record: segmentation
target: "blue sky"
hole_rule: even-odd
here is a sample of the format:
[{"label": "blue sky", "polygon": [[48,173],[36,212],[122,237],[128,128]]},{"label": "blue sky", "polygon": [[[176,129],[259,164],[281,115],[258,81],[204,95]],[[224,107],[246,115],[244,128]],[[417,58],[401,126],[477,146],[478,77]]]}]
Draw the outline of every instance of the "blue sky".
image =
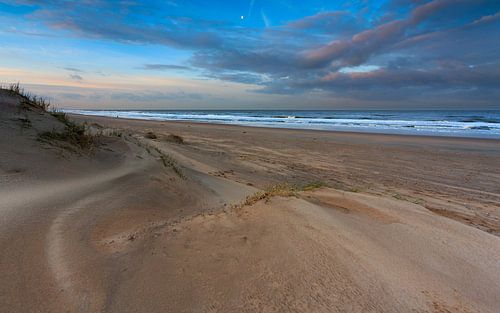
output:
[{"label": "blue sky", "polygon": [[0,0],[0,79],[1,83],[20,82],[31,91],[48,96],[57,106],[78,108],[251,109],[279,108],[302,109],[500,109],[500,0],[476,0],[296,1],[288,0],[266,1],[253,0],[243,1],[124,1]]}]

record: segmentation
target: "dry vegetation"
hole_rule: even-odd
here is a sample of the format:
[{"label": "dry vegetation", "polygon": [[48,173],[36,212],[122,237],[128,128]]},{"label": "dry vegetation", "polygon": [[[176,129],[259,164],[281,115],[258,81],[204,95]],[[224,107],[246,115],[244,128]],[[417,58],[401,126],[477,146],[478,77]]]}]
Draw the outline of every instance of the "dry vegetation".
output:
[{"label": "dry vegetation", "polygon": [[155,148],[156,152],[160,155],[160,159],[161,159],[164,166],[172,168],[174,171],[180,178],[185,179],[186,177],[180,167],[177,163],[174,158],[173,158],[169,155],[166,154],[158,148]]},{"label": "dry vegetation", "polygon": [[150,139],[157,139],[157,138],[156,134],[150,131],[148,132],[144,135],[145,138]]},{"label": "dry vegetation", "polygon": [[[50,102],[43,98],[32,94],[28,92],[17,83],[1,89],[7,90],[9,94],[20,98],[20,104],[22,109],[28,111],[34,110],[39,111],[43,114],[49,114],[55,118],[64,125],[63,131],[55,129],[38,133],[38,139],[39,141],[70,150],[74,150],[74,147],[84,150],[92,150],[97,142],[97,135],[91,135],[88,131],[86,125],[80,125],[73,122],[68,119],[65,113],[54,110],[50,110]],[[22,128],[32,128],[32,122],[26,113],[24,118],[19,119]]]},{"label": "dry vegetation", "polygon": [[272,197],[279,196],[283,197],[298,196],[298,192],[305,191],[309,191],[328,186],[323,182],[316,181],[301,186],[288,184],[289,183],[283,183],[272,185],[267,188],[252,195],[247,197],[244,202],[239,205],[234,206],[236,207],[240,207],[252,205],[261,200],[265,200],[267,203]]},{"label": "dry vegetation", "polygon": [[20,87],[19,83],[9,85],[7,88],[2,87],[2,89],[6,90],[13,96],[17,96],[21,98],[21,104],[24,109],[38,109],[43,111],[47,111],[51,105],[49,101],[44,98],[37,96],[25,91],[24,88]]},{"label": "dry vegetation", "polygon": [[66,124],[64,130],[60,131],[54,130],[40,133],[38,136],[39,141],[55,145],[64,148],[69,148],[65,143],[75,146],[83,150],[91,150],[94,148],[97,141],[97,135],[92,135],[87,133],[86,125],[78,125],[71,122]]},{"label": "dry vegetation", "polygon": [[169,134],[165,139],[166,141],[175,143],[180,144],[184,144],[185,142],[183,138],[181,136],[173,134]]},{"label": "dry vegetation", "polygon": [[40,141],[59,146],[63,148],[69,148],[71,151],[71,146],[80,148],[81,150],[90,151],[96,146],[99,135],[97,134],[94,135],[89,132],[88,127],[84,124],[76,124],[68,119],[65,113],[57,111],[48,112],[59,121],[64,124],[64,130],[61,131],[55,130],[40,133],[38,137]]},{"label": "dry vegetation", "polygon": [[[170,134],[166,136],[161,136],[161,138],[165,141],[174,143],[179,144],[183,144],[185,143],[184,139],[180,136],[175,134]],[[158,139],[158,135],[151,131],[149,131],[144,134],[144,138],[153,140]]]}]

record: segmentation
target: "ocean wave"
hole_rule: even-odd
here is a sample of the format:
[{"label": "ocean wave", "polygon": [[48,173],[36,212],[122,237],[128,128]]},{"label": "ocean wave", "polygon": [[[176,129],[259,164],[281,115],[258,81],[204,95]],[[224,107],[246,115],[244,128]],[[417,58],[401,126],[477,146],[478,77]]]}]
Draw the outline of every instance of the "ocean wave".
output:
[{"label": "ocean wave", "polygon": [[470,118],[466,119],[460,120],[460,122],[467,123],[473,123],[478,122],[491,123],[496,124],[500,123],[500,121],[495,119],[485,118]]},{"label": "ocean wave", "polygon": [[[88,115],[110,116],[114,117],[163,121],[184,121],[257,126],[296,128],[308,129],[333,130],[369,131],[382,132],[402,132],[435,134],[491,136],[500,137],[500,127],[498,120],[495,116],[486,116],[472,115],[468,116],[448,115],[431,112],[427,113],[423,112],[411,113],[405,112],[389,114],[375,114],[371,112],[361,112],[357,111],[347,112],[308,111],[299,113],[291,111],[262,111],[258,112],[242,111],[151,111],[143,110],[139,111],[103,110],[99,111],[85,110],[66,110],[66,112]],[[446,116],[455,116],[452,119]],[[390,115],[391,117],[383,118]]]}]

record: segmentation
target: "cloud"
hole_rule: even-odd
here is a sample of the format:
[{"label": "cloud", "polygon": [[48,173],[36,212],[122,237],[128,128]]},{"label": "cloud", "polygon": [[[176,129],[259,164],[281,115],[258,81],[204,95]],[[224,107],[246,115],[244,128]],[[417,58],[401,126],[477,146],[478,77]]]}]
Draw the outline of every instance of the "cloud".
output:
[{"label": "cloud", "polygon": [[159,8],[152,4],[141,4],[131,1],[121,1],[116,3],[100,0],[73,2],[58,0],[40,1],[35,0],[31,1],[24,1],[23,4],[34,6],[35,12],[32,17],[37,20],[41,20],[53,29],[71,32],[80,36],[95,39],[112,40],[125,43],[157,44],[186,49],[201,48],[213,48],[221,45],[221,40],[216,32],[210,30],[211,26],[217,25],[217,23],[189,18],[171,16],[152,19],[150,23],[143,23],[144,19],[154,16]]},{"label": "cloud", "polygon": [[79,73],[83,73],[84,71],[80,69],[72,67],[63,67],[63,69],[67,70],[67,71]]},{"label": "cloud", "polygon": [[83,77],[77,74],[71,74],[69,75],[70,79],[77,81],[82,81],[83,79]]},{"label": "cloud", "polygon": [[496,13],[495,14],[483,16],[477,20],[473,21],[472,24],[475,25],[486,23],[489,23],[497,21],[500,19],[500,11]]},{"label": "cloud", "polygon": [[169,101],[173,100],[177,101],[192,100],[197,100],[206,99],[210,97],[209,95],[199,93],[179,91],[177,92],[171,92],[151,91],[145,90],[147,91],[127,92],[112,92],[109,99],[116,100],[132,102],[152,102]]},{"label": "cloud", "polygon": [[305,64],[309,67],[323,67],[334,61],[339,62],[342,66],[362,64],[373,54],[393,43],[404,38],[407,31],[421,23],[428,17],[439,12],[439,11],[460,1],[461,0],[435,0],[430,2],[416,7],[410,14],[409,18],[391,21],[358,33],[348,39],[335,40],[320,48],[311,50],[305,53]]},{"label": "cloud", "polygon": [[[454,97],[470,100],[473,96],[479,99],[481,94],[499,95],[495,90],[500,88],[500,63],[495,54],[500,55],[500,41],[497,33],[499,26],[496,13],[483,15],[485,11],[469,9],[473,13],[463,19],[463,10],[453,13],[454,5],[481,6],[482,2],[436,0],[417,3],[403,16],[377,24],[352,34],[335,30],[336,25],[343,25],[338,21],[351,14],[346,12],[325,12],[287,23],[269,36],[272,43],[256,41],[244,49],[228,48],[195,53],[191,61],[193,66],[205,69],[208,76],[224,80],[249,83],[258,86],[254,92],[277,94],[296,94],[321,91],[331,93],[335,96],[367,99],[376,94],[378,98],[420,98],[446,93],[450,100]],[[444,15],[448,19],[454,14],[460,15],[461,25],[438,24]],[[346,72],[341,69],[363,67],[377,70],[362,72]],[[318,43],[326,33],[336,39],[326,43]],[[304,39],[304,32],[313,32]],[[294,43],[287,42],[290,37],[294,37]]]},{"label": "cloud", "polygon": [[[498,96],[500,42],[500,6],[496,0],[390,0],[381,5],[378,11],[368,10],[374,6],[366,1],[351,2],[340,9],[321,11],[311,15],[281,23],[276,14],[272,25],[258,2],[250,0],[248,18],[258,6],[265,27],[247,27],[243,24],[234,25],[228,22],[205,20],[193,17],[165,15],[165,6],[159,7],[161,2],[139,2],[127,1],[111,2],[100,0],[73,2],[59,0],[35,1],[16,2],[33,7],[32,20],[42,21],[53,29],[76,36],[137,45],[161,45],[183,49],[191,56],[186,66],[159,62],[141,65],[140,69],[161,71],[176,70],[193,70],[204,78],[248,84],[251,90],[262,93],[289,94],[325,93],[331,96],[369,99],[370,95],[378,99],[412,98],[421,99],[443,93],[456,100],[479,98],[481,94]],[[147,94],[126,95],[135,100],[189,98],[189,94]],[[193,4],[176,3],[166,7],[178,9]],[[81,80],[80,72],[68,69],[75,80]],[[350,71],[345,69],[375,69],[367,71]],[[266,13],[272,12],[266,4]],[[358,11],[352,8],[360,5]]]},{"label": "cloud", "polygon": [[416,7],[411,13],[409,21],[413,24],[417,24],[421,22],[433,14],[449,6],[460,4],[460,2],[466,2],[471,0],[434,0]]},{"label": "cloud", "polygon": [[163,71],[168,70],[189,70],[192,68],[191,67],[179,65],[169,64],[144,64],[140,69],[149,70]]},{"label": "cloud", "polygon": [[249,7],[247,15],[247,18],[250,18],[252,14],[255,3],[255,0],[250,0]]},{"label": "cloud", "polygon": [[271,27],[271,22],[267,15],[265,13],[263,9],[261,9],[261,17],[263,22],[266,28],[267,27]]},{"label": "cloud", "polygon": [[327,12],[322,12],[297,20],[289,22],[286,27],[294,29],[319,33],[317,32],[334,35],[345,35],[360,31],[364,24],[364,20],[354,17],[349,11],[329,11]]},{"label": "cloud", "polygon": [[76,100],[80,100],[85,98],[85,96],[81,94],[77,93],[59,93],[58,96],[65,99]]}]

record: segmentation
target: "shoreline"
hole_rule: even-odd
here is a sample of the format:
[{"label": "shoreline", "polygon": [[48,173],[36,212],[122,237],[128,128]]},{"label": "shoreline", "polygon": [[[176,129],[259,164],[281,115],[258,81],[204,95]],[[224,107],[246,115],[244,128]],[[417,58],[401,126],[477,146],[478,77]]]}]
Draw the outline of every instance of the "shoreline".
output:
[{"label": "shoreline", "polygon": [[275,130],[294,131],[299,131],[328,133],[349,134],[353,135],[357,134],[362,135],[387,136],[401,136],[406,137],[429,138],[436,138],[480,140],[490,140],[496,142],[500,140],[500,134],[498,137],[494,136],[485,136],[481,137],[471,136],[459,136],[444,134],[440,135],[432,134],[415,134],[392,132],[387,132],[379,131],[381,132],[367,131],[341,130],[319,129],[285,127],[275,127],[263,125],[246,125],[242,124],[220,123],[200,121],[172,120],[161,120],[145,119],[133,118],[115,117],[95,115],[89,115],[74,113],[65,113],[69,116],[88,118],[101,118],[114,120],[135,121],[140,121],[158,123],[170,123],[211,125],[232,127],[251,128]]}]

